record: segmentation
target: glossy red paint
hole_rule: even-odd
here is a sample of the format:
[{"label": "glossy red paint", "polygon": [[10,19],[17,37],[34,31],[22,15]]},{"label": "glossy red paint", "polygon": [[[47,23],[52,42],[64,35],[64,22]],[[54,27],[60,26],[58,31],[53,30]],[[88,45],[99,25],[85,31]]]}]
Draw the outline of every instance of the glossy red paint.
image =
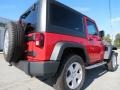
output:
[{"label": "glossy red paint", "polygon": [[76,37],[74,36],[64,35],[60,34],[50,33],[45,32],[44,35],[44,40],[45,38],[44,43],[44,47],[43,48],[37,47],[36,48],[35,41],[32,42],[32,46],[31,43],[31,41],[27,44],[31,45],[31,48],[28,48],[28,51],[33,50],[36,54],[36,56],[31,58],[31,57],[28,56],[28,60],[33,61],[43,61],[50,60],[50,57],[54,48],[54,47],[56,44],[56,43],[64,41],[65,43],[65,41],[70,42],[82,43],[83,45],[87,45],[86,40],[87,42],[87,38]]},{"label": "glossy red paint", "polygon": [[[94,21],[86,17],[84,17],[85,28],[87,37],[85,38],[73,36],[60,34],[52,33],[48,33],[46,32],[42,33],[44,36],[44,45],[45,46],[41,47],[36,46],[36,41],[29,41],[27,44],[27,51],[31,51],[35,52],[35,56],[27,56],[27,58],[29,61],[33,61],[37,62],[42,61],[46,61],[50,60],[51,55],[54,48],[56,44],[56,43],[64,41],[65,42],[73,42],[84,45],[86,48],[88,55],[90,59],[90,64],[91,64],[102,61],[103,60],[104,52],[104,46],[100,40],[100,37],[99,36],[95,36],[88,34],[87,21],[88,20],[90,20],[95,23]],[[32,33],[27,36],[30,36],[34,34],[36,33]],[[97,29],[97,26],[96,27]],[[93,40],[90,40],[91,39]]]},{"label": "glossy red paint", "polygon": [[97,36],[89,34],[88,32],[87,21],[88,20],[94,23],[96,27],[97,31],[98,34],[99,32],[99,31],[96,24],[94,20],[90,19],[91,18],[84,17],[86,30],[87,36],[87,37],[89,44],[88,43],[89,47],[88,45],[87,50],[89,54],[90,61],[91,65],[93,63],[99,62],[105,59],[103,59],[104,57],[104,50],[105,52],[104,47],[104,46],[102,42],[100,37],[97,35]]}]

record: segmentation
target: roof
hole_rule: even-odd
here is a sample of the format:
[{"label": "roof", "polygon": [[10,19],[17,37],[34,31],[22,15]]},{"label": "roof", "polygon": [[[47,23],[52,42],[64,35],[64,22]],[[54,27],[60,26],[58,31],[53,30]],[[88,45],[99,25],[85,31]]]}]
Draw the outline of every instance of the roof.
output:
[{"label": "roof", "polygon": [[74,9],[69,6],[66,5],[58,1],[55,1],[53,0],[54,2],[63,7],[68,9],[81,15],[88,18],[89,19],[93,21],[95,21],[93,19],[89,17],[78,11]]}]

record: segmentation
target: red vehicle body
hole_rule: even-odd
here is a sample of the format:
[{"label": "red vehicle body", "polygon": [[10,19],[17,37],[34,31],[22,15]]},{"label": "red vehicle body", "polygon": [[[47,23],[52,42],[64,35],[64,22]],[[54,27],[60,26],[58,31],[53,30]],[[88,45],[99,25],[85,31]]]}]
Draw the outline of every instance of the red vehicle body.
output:
[{"label": "red vehicle body", "polygon": [[[31,52],[31,51],[35,50],[33,51],[37,54],[36,55],[35,57],[29,56],[26,58],[30,61],[36,62],[39,61],[46,61],[50,60],[51,54],[56,44],[57,43],[62,41],[67,42],[73,42],[84,45],[85,46],[87,51],[90,58],[90,63],[88,64],[93,64],[98,62],[102,62],[100,61],[104,60],[105,47],[103,43],[101,42],[101,38],[99,36],[95,36],[88,34],[87,25],[86,27],[86,33],[87,37],[86,38],[78,37],[67,35],[60,34],[50,33],[44,32],[46,33],[42,33],[44,36],[44,46],[42,48],[37,46],[36,45],[35,41],[31,41],[27,43],[28,47],[28,49],[27,50]],[[36,34],[41,34],[39,33],[31,33],[27,36],[31,35],[29,36]],[[86,22],[87,17],[83,17],[86,19],[84,19],[85,21]],[[91,21],[95,23],[92,19]],[[94,40],[89,40],[89,39],[93,39]],[[84,24],[88,25],[86,23]]]},{"label": "red vehicle body", "polygon": [[[116,48],[114,46],[110,45],[109,46],[105,45],[104,44],[102,40],[104,35],[104,31],[99,31],[95,22],[95,21],[84,15],[63,4],[62,4],[55,0],[40,0],[36,3],[23,14],[20,18],[20,26],[15,24],[14,25],[14,26],[19,27],[23,27],[22,28],[21,32],[25,31],[24,32],[25,35],[20,37],[21,34],[19,36],[20,30],[18,33],[12,32],[14,28],[12,24],[8,25],[8,26],[12,25],[12,29],[8,29],[10,35],[8,36],[14,36],[18,38],[18,40],[17,40],[12,37],[9,41],[13,41],[12,44],[14,45],[9,44],[14,48],[14,47],[18,48],[13,50],[9,49],[4,49],[4,55],[6,59],[8,62],[13,64],[25,72],[29,75],[34,76],[38,76],[47,78],[56,77],[57,79],[56,84],[59,89],[57,90],[80,90],[84,82],[85,74],[85,69],[91,69],[102,65],[106,65],[108,70],[111,71],[115,71],[117,68],[117,53],[115,53]],[[21,46],[25,46],[24,54],[23,58],[25,59],[23,60],[19,60],[15,62],[20,56],[16,59],[16,56],[19,54],[20,46],[21,45],[17,44],[19,46],[15,46],[17,41],[23,39],[25,38],[25,40]],[[5,43],[6,45],[8,32],[6,30],[5,39]],[[11,52],[14,53],[13,57],[9,56],[10,55],[6,53],[10,53],[12,56]],[[7,50],[12,50],[10,51],[6,52],[8,51]],[[13,33],[12,35],[10,34]]]}]

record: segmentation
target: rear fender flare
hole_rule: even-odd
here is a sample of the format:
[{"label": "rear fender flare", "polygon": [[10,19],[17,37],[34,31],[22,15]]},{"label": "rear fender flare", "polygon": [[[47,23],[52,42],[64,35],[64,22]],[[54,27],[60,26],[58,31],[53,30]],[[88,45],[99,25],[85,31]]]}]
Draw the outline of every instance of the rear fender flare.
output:
[{"label": "rear fender flare", "polygon": [[78,43],[64,42],[58,42],[55,46],[51,55],[50,60],[60,61],[64,51],[66,48],[79,48],[83,50],[85,54],[86,58],[85,56],[87,64],[89,64],[89,59],[86,48],[85,49],[85,45],[84,47],[83,45]]}]

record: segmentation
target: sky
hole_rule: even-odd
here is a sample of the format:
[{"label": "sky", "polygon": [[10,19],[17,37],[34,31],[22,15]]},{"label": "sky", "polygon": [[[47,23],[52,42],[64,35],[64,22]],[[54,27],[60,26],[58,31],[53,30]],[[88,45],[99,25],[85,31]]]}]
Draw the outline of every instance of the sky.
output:
[{"label": "sky", "polygon": [[[120,0],[111,0],[111,7],[112,17],[110,20],[109,7],[109,0],[57,0],[59,1],[82,13],[95,20],[98,26],[99,30],[104,30],[106,34],[110,34],[112,38],[113,35],[113,39],[116,33],[120,33]],[[30,7],[33,3],[37,1],[38,0],[1,0],[0,5],[0,17],[7,18],[13,20],[18,20],[20,15]],[[112,27],[111,29],[111,24],[109,23],[112,23]]]}]

